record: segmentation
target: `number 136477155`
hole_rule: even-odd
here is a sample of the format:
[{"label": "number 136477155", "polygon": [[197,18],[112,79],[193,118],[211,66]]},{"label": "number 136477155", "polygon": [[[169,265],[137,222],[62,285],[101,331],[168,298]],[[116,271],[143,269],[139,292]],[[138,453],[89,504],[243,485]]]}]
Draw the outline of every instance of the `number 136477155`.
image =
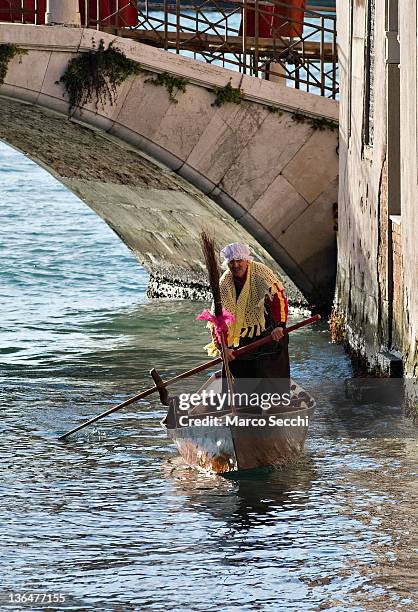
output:
[{"label": "number 136477155", "polygon": [[40,593],[15,592],[7,594],[7,603],[24,604],[42,604],[61,603],[65,603],[66,599],[66,595],[59,593]]}]

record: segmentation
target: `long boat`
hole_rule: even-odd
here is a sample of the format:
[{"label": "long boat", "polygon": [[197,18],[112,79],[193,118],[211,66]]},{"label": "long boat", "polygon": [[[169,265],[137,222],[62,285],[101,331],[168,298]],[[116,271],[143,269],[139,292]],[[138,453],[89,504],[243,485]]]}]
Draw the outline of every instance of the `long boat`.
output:
[{"label": "long boat", "polygon": [[[220,410],[208,405],[207,401],[196,400],[196,405],[185,411],[178,396],[167,400],[169,406],[167,416],[162,422],[169,438],[173,440],[180,454],[188,465],[203,470],[224,475],[249,470],[279,466],[295,460],[303,451],[310,419],[314,413],[315,401],[295,381],[291,381],[291,396],[289,406],[282,406],[267,410],[247,406],[243,408],[229,408]],[[222,383],[221,372],[215,372],[196,393],[200,398],[219,397],[222,391]],[[154,369],[153,378],[158,384],[158,374]]]}]

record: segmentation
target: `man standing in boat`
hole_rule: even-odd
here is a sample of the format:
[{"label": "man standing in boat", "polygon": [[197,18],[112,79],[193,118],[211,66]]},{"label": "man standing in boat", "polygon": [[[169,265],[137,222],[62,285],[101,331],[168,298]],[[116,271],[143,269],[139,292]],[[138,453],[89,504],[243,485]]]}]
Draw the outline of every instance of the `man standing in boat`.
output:
[{"label": "man standing in boat", "polygon": [[[223,260],[223,264],[227,269],[220,279],[220,291],[223,308],[234,315],[234,321],[228,325],[228,350],[229,368],[235,380],[236,390],[240,392],[275,393],[289,393],[290,379],[290,370],[288,348],[288,335],[283,333],[288,317],[288,304],[284,291],[283,285],[272,270],[263,264],[252,260],[249,247],[245,244],[233,243],[223,248],[220,253]],[[236,348],[246,346],[268,334],[275,341],[235,359],[234,352]],[[206,347],[210,355],[215,355],[219,347],[212,332],[213,342]]]}]

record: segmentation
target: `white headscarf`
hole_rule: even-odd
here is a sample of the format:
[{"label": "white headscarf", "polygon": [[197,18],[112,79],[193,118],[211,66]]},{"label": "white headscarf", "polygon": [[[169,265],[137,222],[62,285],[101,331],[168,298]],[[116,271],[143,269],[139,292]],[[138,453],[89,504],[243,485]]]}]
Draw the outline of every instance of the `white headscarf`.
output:
[{"label": "white headscarf", "polygon": [[223,260],[223,265],[226,265],[235,259],[240,259],[249,261],[252,259],[250,255],[250,249],[248,245],[240,243],[230,243],[220,251],[220,255]]}]

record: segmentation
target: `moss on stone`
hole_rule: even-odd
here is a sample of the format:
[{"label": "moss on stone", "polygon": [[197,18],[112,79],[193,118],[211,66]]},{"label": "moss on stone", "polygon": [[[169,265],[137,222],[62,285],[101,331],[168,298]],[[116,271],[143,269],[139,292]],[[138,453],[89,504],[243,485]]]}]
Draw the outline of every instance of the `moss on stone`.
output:
[{"label": "moss on stone", "polygon": [[180,92],[184,93],[188,82],[186,79],[172,75],[166,72],[164,72],[159,74],[154,77],[146,78],[145,83],[151,84],[155,86],[165,86],[169,95],[170,102],[177,104],[178,102],[176,95]]},{"label": "moss on stone", "polygon": [[66,71],[58,81],[63,83],[69,97],[70,113],[74,110],[94,101],[96,111],[100,105],[104,107],[107,101],[112,105],[115,101],[118,87],[130,76],[139,74],[142,70],[141,66],[136,62],[130,59],[111,42],[105,50],[103,38],[101,39],[97,49],[93,47],[90,51],[82,53],[69,61]]},{"label": "moss on stone", "polygon": [[264,107],[269,113],[273,114],[277,114],[278,117],[281,117],[283,114],[283,110],[282,110],[278,107],[269,105]]},{"label": "moss on stone", "polygon": [[230,103],[240,104],[244,98],[243,97],[243,91],[239,88],[233,88],[230,81],[228,84],[221,88],[215,87],[214,92],[216,97],[212,105],[213,106],[219,107],[229,102]]},{"label": "moss on stone", "polygon": [[328,119],[324,117],[314,117],[302,114],[303,113],[293,113],[291,116],[293,120],[297,123],[304,123],[309,125],[315,130],[323,131],[327,129],[333,131],[338,130],[338,123],[334,121]]},{"label": "moss on stone", "polygon": [[3,84],[7,74],[9,62],[18,54],[21,62],[21,56],[29,54],[27,50],[20,48],[14,44],[0,44],[0,85]]}]

